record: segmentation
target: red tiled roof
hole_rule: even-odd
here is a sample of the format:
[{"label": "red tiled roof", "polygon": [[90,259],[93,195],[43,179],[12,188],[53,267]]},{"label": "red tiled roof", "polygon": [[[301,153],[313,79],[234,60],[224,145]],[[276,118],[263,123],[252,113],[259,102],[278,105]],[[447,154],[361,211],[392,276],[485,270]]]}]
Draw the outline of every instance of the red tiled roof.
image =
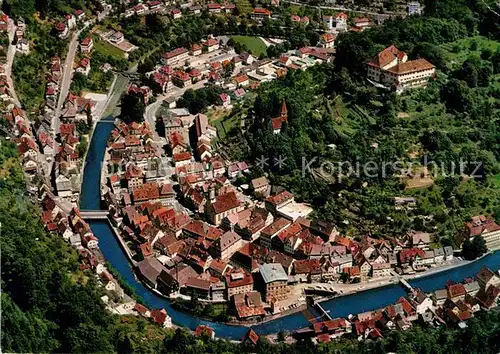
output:
[{"label": "red tiled roof", "polygon": [[467,292],[463,284],[453,284],[448,287],[448,293],[450,298],[454,298],[460,296],[465,296]]},{"label": "red tiled roof", "polygon": [[408,300],[406,298],[402,297],[396,302],[400,304],[401,304],[406,315],[409,316],[415,315],[415,310]]},{"label": "red tiled roof", "polygon": [[280,217],[281,218],[276,219],[273,223],[269,225],[261,231],[261,234],[268,235],[273,235],[277,233],[280,230],[289,224],[290,224],[290,221],[284,218]]},{"label": "red tiled roof", "polygon": [[288,227],[284,230],[280,232],[277,236],[279,237],[282,242],[287,238],[295,235],[302,231],[302,227],[299,223],[295,222]]},{"label": "red tiled roof", "polygon": [[180,47],[182,48],[177,48],[169,52],[165,53],[163,57],[167,59],[170,59],[185,53],[187,52],[187,49]]},{"label": "red tiled roof", "polygon": [[326,334],[320,334],[316,336],[317,341],[320,343],[329,343],[331,340],[330,335]]},{"label": "red tiled roof", "polygon": [[140,244],[140,249],[143,256],[144,257],[145,257],[149,256],[153,254],[153,252],[151,244],[147,242],[147,243]]},{"label": "red tiled roof", "polygon": [[348,273],[350,277],[353,277],[360,276],[360,270],[359,266],[353,266],[348,268]]},{"label": "red tiled roof", "polygon": [[208,291],[210,290],[210,282],[206,280],[195,278],[189,278],[185,285],[187,287],[189,287],[203,290]]},{"label": "red tiled roof", "polygon": [[235,192],[230,192],[225,194],[217,196],[215,201],[212,205],[213,208],[216,214],[219,214],[232,209],[239,207],[241,203],[238,199]]},{"label": "red tiled roof", "polygon": [[240,278],[236,279],[232,279],[231,275],[234,274],[238,273],[238,271],[234,271],[225,276],[227,288],[234,288],[242,286],[252,285],[253,283],[253,279],[252,274],[248,272],[242,271],[241,272],[243,276],[240,280]]},{"label": "red tiled roof", "polygon": [[78,65],[85,68],[89,66],[90,64],[90,60],[88,58],[85,58],[81,59]]},{"label": "red tiled roof", "polygon": [[331,33],[328,33],[321,35],[322,40],[326,43],[329,43],[335,40],[335,36]]},{"label": "red tiled roof", "polygon": [[171,66],[167,65],[160,66],[159,73],[166,75],[172,75],[174,71]]},{"label": "red tiled roof", "polygon": [[189,152],[183,152],[175,154],[173,156],[174,161],[177,162],[182,161],[186,161],[191,159],[191,153]]},{"label": "red tiled roof", "polygon": [[363,23],[370,22],[370,19],[366,17],[361,17],[363,18],[357,17],[353,19],[354,23],[358,24],[359,23]]},{"label": "red tiled roof", "polygon": [[293,264],[294,273],[297,274],[311,274],[318,273],[321,271],[320,266],[320,260],[318,259],[308,259],[306,260],[296,260]]},{"label": "red tiled roof", "polygon": [[148,7],[152,7],[160,5],[162,3],[159,1],[154,0],[156,1],[151,1],[147,2]]},{"label": "red tiled roof", "polygon": [[60,131],[61,136],[72,135],[74,132],[76,128],[76,125],[72,123],[63,123],[65,124],[61,124],[59,129]]},{"label": "red tiled roof", "polygon": [[383,50],[383,51],[379,52],[375,58],[370,61],[370,64],[379,67],[383,67],[387,65],[397,58],[402,59],[406,53],[398,49],[393,45],[392,45]]},{"label": "red tiled roof", "polygon": [[192,69],[189,73],[190,77],[197,77],[201,75],[201,71],[197,69]]},{"label": "red tiled roof", "polygon": [[483,215],[479,216],[475,216],[471,222],[466,223],[466,227],[469,232],[469,237],[472,237],[480,235],[485,232],[492,232],[500,230],[500,225],[497,224],[493,219],[487,218]]},{"label": "red tiled roof", "polygon": [[146,307],[138,303],[136,303],[134,307],[134,309],[142,315],[145,316],[147,311],[149,311]]},{"label": "red tiled roof", "polygon": [[247,332],[246,337],[247,339],[255,345],[258,343],[259,336],[257,334],[253,329],[251,329]]},{"label": "red tiled roof", "polygon": [[63,22],[61,22],[56,25],[56,30],[60,32],[63,32],[66,28],[66,24]]},{"label": "red tiled roof", "polygon": [[201,336],[204,334],[210,336],[212,336],[214,333],[213,329],[207,326],[203,325],[198,325],[195,331],[196,336]]},{"label": "red tiled roof", "polygon": [[269,16],[271,15],[271,11],[267,10],[269,9],[261,8],[254,8],[252,12],[254,14],[260,14],[264,15]]},{"label": "red tiled roof", "polygon": [[84,38],[81,42],[81,45],[86,46],[87,46],[91,43],[92,39],[89,37]]},{"label": "red tiled roof", "polygon": [[337,318],[332,320],[314,323],[313,326],[314,330],[316,334],[327,333],[334,331],[341,328],[343,329],[347,327],[349,325],[347,321],[345,319],[341,318]]},{"label": "red tiled roof", "polygon": [[191,79],[190,75],[187,73],[183,71],[176,71],[173,75],[173,77],[179,80],[184,81],[190,81]]},{"label": "red tiled roof", "polygon": [[192,44],[191,47],[191,51],[193,52],[198,51],[202,49],[202,46],[200,44],[194,43],[196,44]]},{"label": "red tiled roof", "polygon": [[218,44],[218,41],[216,40],[217,39],[211,38],[209,39],[203,43],[203,45],[208,47],[213,46]]},{"label": "red tiled roof", "polygon": [[411,73],[424,70],[429,70],[434,68],[436,67],[425,59],[416,59],[418,60],[413,60],[402,63],[388,69],[387,70],[387,71],[400,75],[408,73]]},{"label": "red tiled roof", "polygon": [[155,309],[151,311],[151,316],[157,324],[163,325],[168,316],[166,310],[164,309],[158,310],[160,309]]},{"label": "red tiled roof", "polygon": [[282,192],[278,194],[266,198],[266,201],[274,206],[276,206],[284,202],[293,198],[293,194],[285,190],[285,191]]},{"label": "red tiled roof", "polygon": [[144,201],[152,199],[157,199],[159,196],[159,189],[157,184],[155,183],[146,183],[141,186],[134,189],[132,192],[134,202]]},{"label": "red tiled roof", "polygon": [[235,77],[235,81],[239,84],[243,83],[244,82],[249,80],[248,76],[244,74],[240,74],[242,75],[239,75]]}]

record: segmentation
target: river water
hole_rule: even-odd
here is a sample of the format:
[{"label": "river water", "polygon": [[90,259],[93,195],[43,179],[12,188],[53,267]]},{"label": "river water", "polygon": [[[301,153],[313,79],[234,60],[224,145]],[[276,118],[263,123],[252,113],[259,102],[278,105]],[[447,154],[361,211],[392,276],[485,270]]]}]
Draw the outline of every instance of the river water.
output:
[{"label": "river water", "polygon": [[[173,309],[169,301],[151,291],[135,278],[129,263],[112,230],[107,221],[103,220],[93,220],[88,222],[92,230],[99,240],[99,246],[105,257],[120,274],[123,280],[132,287],[150,308],[165,308],[175,324],[193,329],[200,324],[208,325],[214,329],[217,337],[239,340],[247,333],[249,327],[241,326],[235,326],[203,320],[191,315]],[[107,117],[96,126],[88,152],[84,173],[80,205],[80,210],[95,210],[100,209],[100,172],[107,139],[114,126],[111,122],[113,117]],[[400,285],[389,285],[334,299],[321,303],[325,310],[329,310],[332,317],[345,317],[350,314],[354,314],[381,308],[397,301],[399,297],[407,294]],[[496,271],[500,268],[500,252],[496,252],[473,263],[410,281],[411,286],[420,288],[426,292],[430,292],[445,287],[445,283],[449,280],[458,282],[467,277],[472,277],[485,265]],[[292,331],[307,326],[308,322],[301,312],[265,323],[253,326],[254,330],[259,334],[269,334],[281,331]]]}]

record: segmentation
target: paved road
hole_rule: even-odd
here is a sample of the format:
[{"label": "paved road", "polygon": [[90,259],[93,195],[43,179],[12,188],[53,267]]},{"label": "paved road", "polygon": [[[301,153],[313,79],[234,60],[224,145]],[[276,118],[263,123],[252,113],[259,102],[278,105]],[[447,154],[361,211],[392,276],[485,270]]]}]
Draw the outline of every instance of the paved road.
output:
[{"label": "paved road", "polygon": [[9,19],[9,30],[8,34],[9,40],[9,44],[7,56],[7,62],[5,68],[5,72],[8,84],[10,89],[10,93],[14,101],[17,106],[21,106],[21,105],[16,93],[12,76],[12,68],[14,57],[15,57],[16,49],[12,42],[15,34],[16,28],[12,19]]},{"label": "paved road", "polygon": [[61,81],[59,96],[54,114],[54,118],[52,121],[52,128],[54,132],[54,136],[59,132],[61,109],[69,91],[70,86],[72,77],[72,72],[76,51],[78,47],[78,39],[80,34],[90,23],[87,22],[81,30],[74,32],[68,48],[68,52],[63,66],[64,69]]},{"label": "paved road", "polygon": [[145,119],[150,125],[153,129],[154,133],[154,140],[159,141],[164,141],[165,139],[159,137],[157,133],[155,128],[156,122],[156,113],[158,109],[161,105],[164,100],[168,97],[180,98],[186,90],[190,89],[197,90],[205,86],[206,80],[202,80],[188,87],[182,88],[174,88],[174,91],[167,94],[159,95],[154,103],[151,104],[146,107],[144,115]]},{"label": "paved road", "polygon": [[327,5],[320,6],[316,6],[307,4],[300,2],[287,0],[283,0],[283,2],[289,3],[294,5],[311,7],[316,8],[332,10],[349,12],[361,14],[373,16],[377,16],[377,18],[382,19],[387,19],[391,17],[406,16],[406,12],[400,12],[386,11],[382,14],[375,12],[359,9],[361,10],[349,8],[341,6],[325,6]]}]

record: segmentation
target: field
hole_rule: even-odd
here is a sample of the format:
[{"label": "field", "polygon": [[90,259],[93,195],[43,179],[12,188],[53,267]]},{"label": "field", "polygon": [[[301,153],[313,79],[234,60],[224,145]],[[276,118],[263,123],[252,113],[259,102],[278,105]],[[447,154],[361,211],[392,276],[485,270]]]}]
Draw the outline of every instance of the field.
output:
[{"label": "field", "polygon": [[238,9],[240,10],[241,14],[247,14],[252,12],[253,8],[254,7],[250,4],[249,0],[236,0],[235,3]]},{"label": "field", "polygon": [[240,43],[241,45],[245,45],[253,55],[258,56],[262,54],[266,53],[266,46],[262,40],[258,37],[248,36],[232,36],[233,41],[236,43]]}]

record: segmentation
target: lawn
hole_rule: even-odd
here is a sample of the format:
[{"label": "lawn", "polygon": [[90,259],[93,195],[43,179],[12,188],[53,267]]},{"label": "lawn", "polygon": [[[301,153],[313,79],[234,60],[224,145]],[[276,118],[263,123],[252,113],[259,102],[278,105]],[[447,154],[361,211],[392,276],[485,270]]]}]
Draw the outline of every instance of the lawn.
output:
[{"label": "lawn", "polygon": [[258,56],[259,56],[266,53],[266,46],[262,40],[258,37],[248,36],[241,36],[237,35],[239,36],[232,36],[233,41],[236,43],[240,43],[241,45],[245,45],[253,55]]},{"label": "lawn", "polygon": [[218,140],[223,141],[228,132],[235,128],[237,128],[240,121],[240,115],[231,115],[223,114],[226,112],[220,111],[216,113],[212,111],[213,112],[208,112],[210,119],[210,124],[217,129]]},{"label": "lawn", "polygon": [[493,53],[500,48],[500,42],[488,39],[488,38],[480,36],[475,36],[473,37],[464,38],[459,40],[441,45],[441,48],[445,51],[445,55],[450,68],[454,69],[461,65],[468,57],[479,57],[482,51],[489,49]]},{"label": "lawn", "polygon": [[118,58],[124,58],[124,52],[118,48],[109,43],[106,42],[100,39],[99,36],[95,35],[94,37],[93,35],[94,45],[94,51],[95,51],[108,55],[114,56]]},{"label": "lawn", "polygon": [[223,141],[227,133],[238,126],[238,124],[240,121],[239,117],[235,115],[231,116],[224,115],[220,116],[219,116],[215,119],[210,120],[210,124],[214,126],[217,130],[217,139]]}]

